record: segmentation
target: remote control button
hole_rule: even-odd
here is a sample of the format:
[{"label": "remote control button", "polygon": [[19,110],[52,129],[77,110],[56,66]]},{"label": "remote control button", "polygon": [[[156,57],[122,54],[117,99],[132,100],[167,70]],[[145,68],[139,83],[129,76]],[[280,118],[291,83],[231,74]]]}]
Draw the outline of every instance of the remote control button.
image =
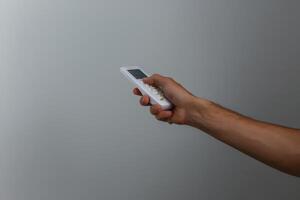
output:
[{"label": "remote control button", "polygon": [[156,97],[159,101],[163,101],[165,100],[162,90],[158,88],[151,86],[153,85],[146,84],[142,81],[140,81],[142,85],[144,85],[146,89],[150,91],[155,97],[156,95]]}]

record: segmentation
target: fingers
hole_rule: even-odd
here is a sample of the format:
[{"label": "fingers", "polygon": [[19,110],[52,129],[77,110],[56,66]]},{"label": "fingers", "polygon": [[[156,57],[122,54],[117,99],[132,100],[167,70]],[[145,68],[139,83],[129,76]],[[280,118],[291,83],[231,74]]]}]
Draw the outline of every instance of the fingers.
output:
[{"label": "fingers", "polygon": [[151,85],[153,85],[157,87],[164,88],[167,83],[168,78],[162,76],[158,74],[155,74],[151,76],[143,79],[144,83]]},{"label": "fingers", "polygon": [[133,90],[133,94],[137,95],[138,96],[142,96],[142,94],[138,88],[134,88]]},{"label": "fingers", "polygon": [[134,88],[133,91],[134,94],[138,96],[141,96],[140,100],[140,104],[143,106],[148,106],[150,103],[150,98],[147,96],[145,95],[144,97],[138,88]]},{"label": "fingers", "polygon": [[[157,120],[168,122],[170,123],[170,120],[173,114],[172,111],[166,111],[162,110],[161,106],[157,104],[150,106],[150,111],[152,115],[154,115]],[[143,106],[149,106],[150,104],[150,97],[145,95],[143,96],[142,94],[138,88],[134,88],[133,91],[134,94],[138,96],[141,96],[140,100],[140,104]],[[154,79],[150,79],[149,81],[151,82],[148,84],[152,83],[154,84],[156,79],[157,80],[159,81],[155,83],[161,83],[159,79],[160,79],[159,75],[152,75],[154,76]],[[158,77],[158,79],[156,78],[155,77]],[[164,78],[163,76],[162,78]],[[147,79],[146,81],[148,81]]]},{"label": "fingers", "polygon": [[142,96],[140,99],[140,104],[143,106],[148,106],[150,103],[150,98],[147,96]]},{"label": "fingers", "polygon": [[169,119],[170,119],[172,115],[172,111],[162,111],[160,112],[155,116],[157,120],[164,121],[169,121]]},{"label": "fingers", "polygon": [[156,104],[150,107],[150,113],[153,115],[155,115],[159,114],[160,111],[162,111],[162,109],[160,105]]},{"label": "fingers", "polygon": [[134,88],[133,91],[134,94],[138,96],[141,96],[140,101],[139,101],[142,106],[149,106],[150,104],[150,100],[149,96],[144,95],[144,97],[138,88]]},{"label": "fingers", "polygon": [[171,118],[172,114],[172,111],[166,111],[162,110],[161,106],[157,104],[152,106],[151,105],[150,110],[151,114],[154,115],[157,120],[163,121],[167,121]]}]

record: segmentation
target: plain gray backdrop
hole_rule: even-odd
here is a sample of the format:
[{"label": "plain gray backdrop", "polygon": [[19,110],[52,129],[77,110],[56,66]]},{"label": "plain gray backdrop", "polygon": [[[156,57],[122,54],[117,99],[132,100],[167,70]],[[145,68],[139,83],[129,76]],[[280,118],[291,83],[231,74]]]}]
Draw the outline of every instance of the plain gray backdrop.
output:
[{"label": "plain gray backdrop", "polygon": [[138,98],[131,94],[132,85],[120,74],[119,67],[123,65],[143,65],[147,72],[164,74],[175,78],[195,94],[212,100],[246,115],[271,122],[299,128],[300,120],[300,22],[299,1],[277,0],[97,0],[0,0],[0,200],[115,200],[218,199],[295,200],[300,198],[300,180],[270,168],[193,128],[166,124],[154,120],[145,108],[139,107]]}]

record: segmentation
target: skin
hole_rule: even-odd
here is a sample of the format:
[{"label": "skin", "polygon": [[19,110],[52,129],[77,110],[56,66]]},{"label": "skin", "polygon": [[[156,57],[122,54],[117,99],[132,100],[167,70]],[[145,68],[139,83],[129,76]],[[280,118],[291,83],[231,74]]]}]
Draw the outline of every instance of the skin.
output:
[{"label": "skin", "polygon": [[172,110],[165,111],[158,105],[150,105],[150,100],[148,96],[143,96],[137,87],[132,91],[136,95],[141,96],[140,100],[140,104],[144,106],[150,106],[150,112],[156,119],[161,121],[183,125],[188,125],[200,129],[215,138],[252,157],[272,167],[288,174],[300,177],[300,130],[272,124],[260,121],[247,117],[223,107],[213,102],[193,95],[181,85],[171,78],[162,76],[157,73],[143,80],[146,83],[152,85],[161,89],[166,97],[172,102],[174,106]]}]

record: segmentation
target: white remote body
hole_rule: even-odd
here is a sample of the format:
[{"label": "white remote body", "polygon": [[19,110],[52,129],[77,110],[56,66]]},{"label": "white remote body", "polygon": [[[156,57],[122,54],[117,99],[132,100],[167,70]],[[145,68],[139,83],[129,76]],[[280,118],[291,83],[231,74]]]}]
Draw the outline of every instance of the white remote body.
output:
[{"label": "white remote body", "polygon": [[172,105],[170,101],[164,97],[163,92],[159,89],[147,84],[145,84],[142,79],[149,76],[144,72],[142,68],[137,66],[126,66],[120,68],[120,72],[128,79],[137,86],[141,93],[150,97],[150,102],[152,105],[159,104],[162,108],[164,110],[168,110],[172,108]]}]

